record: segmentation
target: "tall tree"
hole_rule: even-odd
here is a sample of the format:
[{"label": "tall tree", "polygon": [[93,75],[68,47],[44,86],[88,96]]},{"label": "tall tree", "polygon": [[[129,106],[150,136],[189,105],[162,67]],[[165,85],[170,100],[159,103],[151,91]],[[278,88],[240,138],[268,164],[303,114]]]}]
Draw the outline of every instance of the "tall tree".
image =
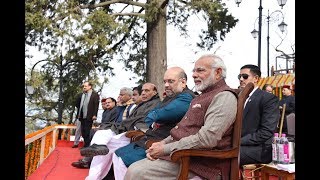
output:
[{"label": "tall tree", "polygon": [[112,60],[116,60],[124,62],[125,68],[131,70],[140,77],[139,82],[149,81],[154,83],[159,87],[159,91],[163,92],[162,77],[167,67],[166,42],[166,24],[172,24],[179,29],[182,35],[188,35],[187,29],[188,19],[191,15],[197,14],[201,14],[204,19],[207,23],[207,28],[202,30],[199,34],[201,40],[197,44],[200,48],[207,49],[211,49],[212,45],[218,40],[223,40],[226,34],[235,26],[237,21],[228,11],[224,3],[220,0],[147,0],[72,0],[65,1],[58,0],[26,0],[26,23],[25,27],[26,44],[33,46],[37,46],[45,52],[49,54],[61,54],[62,49],[58,52],[57,47],[63,47],[65,59],[75,59],[91,65],[101,71],[107,71],[113,76],[112,67],[108,64]]}]

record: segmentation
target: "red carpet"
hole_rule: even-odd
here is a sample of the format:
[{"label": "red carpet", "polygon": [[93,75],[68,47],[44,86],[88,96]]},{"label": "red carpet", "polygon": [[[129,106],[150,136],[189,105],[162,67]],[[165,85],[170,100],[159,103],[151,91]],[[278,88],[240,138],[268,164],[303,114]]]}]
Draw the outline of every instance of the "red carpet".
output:
[{"label": "red carpet", "polygon": [[[89,169],[79,169],[72,166],[71,165],[72,162],[76,161],[82,157],[78,149],[84,145],[81,141],[78,148],[71,148],[74,142],[63,140],[59,140],[56,148],[34,173],[29,176],[28,180],[84,180],[88,174]],[[278,180],[278,177],[270,176],[269,180]],[[246,175],[248,172],[250,171],[246,171]]]},{"label": "red carpet", "polygon": [[69,141],[59,140],[56,148],[34,173],[30,175],[28,179],[31,180],[79,180],[84,179],[88,175],[89,169],[79,169],[72,166],[71,165],[72,162],[76,161],[82,157],[80,154],[79,149],[83,144],[79,144],[79,148],[71,148],[73,144],[73,142]]}]

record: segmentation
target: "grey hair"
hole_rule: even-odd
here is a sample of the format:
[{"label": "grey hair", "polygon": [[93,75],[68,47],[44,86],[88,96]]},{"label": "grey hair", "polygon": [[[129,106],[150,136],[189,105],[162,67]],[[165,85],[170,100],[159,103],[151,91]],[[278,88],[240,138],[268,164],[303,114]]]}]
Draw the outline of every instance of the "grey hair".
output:
[{"label": "grey hair", "polygon": [[182,70],[179,75],[179,78],[184,78],[187,82],[187,75],[184,70]]},{"label": "grey hair", "polygon": [[224,80],[226,78],[227,70],[223,60],[218,56],[214,54],[206,54],[208,55],[204,55],[199,58],[200,59],[205,58],[209,58],[213,61],[212,66],[212,68],[220,68],[222,69],[222,73],[221,75]]},{"label": "grey hair", "polygon": [[122,91],[123,91],[131,97],[132,97],[133,93],[132,89],[127,87],[124,87],[119,90]]}]

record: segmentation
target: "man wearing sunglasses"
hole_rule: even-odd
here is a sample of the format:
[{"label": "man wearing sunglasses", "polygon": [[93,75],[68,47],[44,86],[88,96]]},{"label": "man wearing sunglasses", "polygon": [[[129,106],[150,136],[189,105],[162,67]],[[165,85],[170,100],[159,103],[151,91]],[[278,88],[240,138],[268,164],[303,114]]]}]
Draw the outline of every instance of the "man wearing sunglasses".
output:
[{"label": "man wearing sunglasses", "polygon": [[280,116],[279,105],[279,101],[278,97],[271,93],[269,93],[260,89],[257,84],[261,76],[261,72],[258,66],[249,64],[241,67],[238,77],[240,84],[240,89],[245,87],[250,81],[256,86],[253,90],[249,95],[245,103],[245,106],[243,112],[243,117],[241,138],[240,159],[240,165],[250,164],[257,163],[270,163],[272,160],[272,141],[273,135],[276,130],[278,121]]}]

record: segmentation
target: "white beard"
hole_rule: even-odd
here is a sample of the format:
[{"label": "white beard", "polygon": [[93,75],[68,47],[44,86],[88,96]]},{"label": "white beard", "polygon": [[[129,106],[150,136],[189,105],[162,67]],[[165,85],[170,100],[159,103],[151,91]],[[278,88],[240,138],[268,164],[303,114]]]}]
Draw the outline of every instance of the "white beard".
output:
[{"label": "white beard", "polygon": [[201,84],[200,85],[196,85],[195,88],[196,91],[200,91],[201,92],[208,88],[210,86],[214,84],[216,82],[211,81],[215,78],[214,71],[212,71],[211,75],[206,79],[205,80],[201,80]]}]

